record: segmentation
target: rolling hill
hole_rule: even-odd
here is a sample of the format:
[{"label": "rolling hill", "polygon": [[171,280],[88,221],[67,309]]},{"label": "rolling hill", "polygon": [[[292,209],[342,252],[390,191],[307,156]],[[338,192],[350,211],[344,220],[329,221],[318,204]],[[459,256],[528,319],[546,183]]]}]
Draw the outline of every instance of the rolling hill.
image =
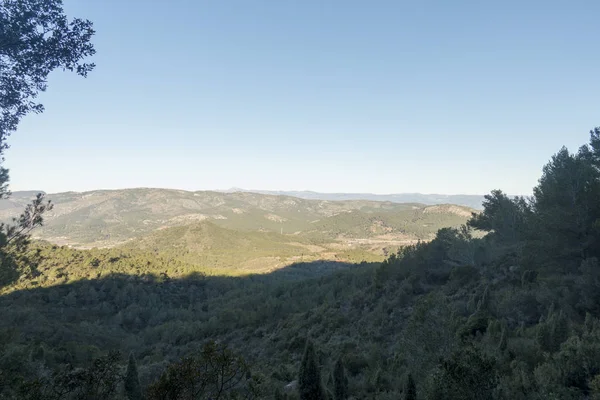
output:
[{"label": "rolling hill", "polygon": [[[221,192],[195,192],[161,189],[128,189],[124,190],[102,190],[80,193],[70,192],[47,195],[56,206],[47,216],[45,226],[35,232],[36,237],[57,244],[84,248],[116,246],[167,228],[207,222],[214,224],[213,232],[216,227],[226,228],[229,235],[261,232],[289,236],[286,240],[314,245],[330,244],[339,251],[340,246],[348,248],[360,247],[381,254],[384,247],[396,247],[419,240],[429,240],[441,226],[457,226],[464,223],[473,210],[465,206],[447,205],[426,206],[418,203],[399,203],[364,200],[346,200],[342,201],[310,200],[287,196],[261,194],[246,192],[225,193]],[[10,199],[0,201],[0,220],[6,221],[19,214],[34,192],[16,192]],[[274,234],[267,239],[262,241],[273,241]]]},{"label": "rolling hill", "polygon": [[[210,274],[241,275],[252,273],[266,273],[297,262],[319,259],[335,259],[335,255],[331,252],[327,255],[327,248],[310,244],[307,240],[277,233],[267,232],[236,231],[219,226],[211,222],[205,221],[192,224],[162,229],[140,238],[134,239],[116,248],[125,252],[136,251],[159,254],[168,259],[181,261],[195,270]],[[369,254],[362,254],[367,259]]]}]

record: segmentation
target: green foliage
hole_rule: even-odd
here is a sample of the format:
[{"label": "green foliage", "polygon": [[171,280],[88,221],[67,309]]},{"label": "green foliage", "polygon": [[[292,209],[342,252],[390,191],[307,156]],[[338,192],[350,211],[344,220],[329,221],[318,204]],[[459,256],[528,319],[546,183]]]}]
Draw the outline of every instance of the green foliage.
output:
[{"label": "green foliage", "polygon": [[129,356],[127,368],[125,376],[124,385],[125,392],[127,396],[128,400],[142,400],[142,392],[140,384],[139,379],[137,364],[135,357],[132,352]]},{"label": "green foliage", "polygon": [[[64,13],[61,0],[33,0],[25,1],[7,0],[0,3],[0,96],[0,199],[6,199],[10,194],[8,187],[8,170],[2,166],[9,136],[16,131],[20,121],[26,114],[43,112],[43,105],[34,101],[39,93],[46,91],[48,75],[55,69],[67,69],[85,77],[95,65],[83,63],[83,59],[94,54],[95,50],[90,42],[94,32],[90,21],[78,19],[68,20]],[[52,204],[45,202],[43,194],[38,194],[19,217],[13,217],[10,224],[0,223],[0,284],[5,285],[14,281],[21,272],[18,268],[21,254],[28,243],[29,231],[42,225],[44,212],[52,210]]]},{"label": "green foliage", "polygon": [[[204,191],[195,192],[161,189],[127,189],[125,190],[99,191],[80,193],[58,193],[49,195],[60,213],[50,215],[44,227],[35,233],[40,239],[87,248],[119,245],[131,239],[138,239],[162,229],[206,222],[231,231],[251,233],[270,233],[269,239],[290,242],[298,242],[315,246],[344,244],[371,254],[375,252],[382,260],[386,248],[387,255],[402,246],[419,239],[431,240],[438,229],[449,226],[457,227],[466,222],[473,209],[451,205],[427,206],[420,204],[401,204],[370,201],[349,201],[327,202],[253,193],[223,193]],[[29,200],[29,193],[21,196],[17,192],[5,209],[0,209],[0,220],[8,220],[19,212]],[[329,250],[342,250],[333,246]]]},{"label": "green foliage", "polygon": [[298,387],[300,398],[302,400],[325,400],[326,398],[324,390],[322,385],[319,365],[313,342],[311,340],[307,340],[305,349],[298,375]]},{"label": "green foliage", "polygon": [[407,377],[403,392],[403,400],[417,400],[416,384],[411,374],[409,373]]},{"label": "green foliage", "polygon": [[442,362],[439,370],[435,372],[432,378],[430,390],[427,398],[434,399],[463,399],[482,400],[491,398],[492,394],[497,382],[497,377],[496,360],[484,354],[475,347],[466,347],[454,353]]},{"label": "green foliage", "polygon": [[169,399],[175,400],[212,399],[232,399],[241,396],[248,399],[258,397],[259,391],[248,366],[242,358],[223,345],[212,341],[205,344],[199,356],[186,357],[179,361],[168,366],[167,370],[161,375],[160,379],[148,388],[147,396],[148,400]]},{"label": "green foliage", "polygon": [[591,381],[589,385],[590,387],[591,394],[590,399],[593,400],[600,400],[600,375],[596,375]]},{"label": "green foliage", "polygon": [[[210,223],[171,229],[136,242],[146,246],[78,250],[35,242],[21,255],[36,261],[32,271],[4,289],[0,302],[3,311],[0,332],[7,331],[0,343],[0,369],[6,382],[0,391],[7,398],[33,382],[46,389],[51,382],[44,377],[59,376],[65,365],[84,370],[112,349],[138,354],[139,385],[152,396],[192,397],[192,389],[205,388],[199,398],[214,396],[214,374],[207,373],[206,359],[229,366],[242,356],[256,367],[223,397],[275,394],[281,399],[337,397],[392,399],[417,397],[409,386],[419,387],[419,399],[584,399],[598,397],[600,368],[600,324],[595,316],[600,310],[600,271],[596,246],[599,213],[595,191],[600,182],[590,171],[599,167],[593,144],[574,155],[562,152],[551,161],[532,200],[509,199],[499,192],[489,196],[481,217],[475,215],[469,225],[487,234],[466,227],[440,229],[435,239],[403,247],[380,264],[352,264],[327,261],[298,263],[267,274],[238,277],[216,276],[203,272],[195,260],[204,253],[237,258],[230,246],[251,254],[264,238],[276,250],[295,246],[286,235],[245,231],[234,235],[222,226]],[[218,359],[219,352],[196,355],[210,337],[231,351],[231,357]],[[558,186],[567,185],[572,197],[565,197]],[[304,339],[309,335],[320,345],[318,350]],[[118,379],[117,396],[126,395]],[[297,244],[310,245],[299,233]],[[331,361],[344,359],[343,368]],[[373,230],[388,228],[378,222]],[[350,379],[340,379],[345,368]]]},{"label": "green foliage", "polygon": [[536,340],[541,349],[547,352],[555,352],[559,350],[561,344],[569,337],[569,323],[563,312],[553,312],[549,315],[548,319],[537,326],[537,331]]},{"label": "green foliage", "polygon": [[489,324],[489,319],[487,313],[478,309],[476,312],[469,316],[466,322],[461,328],[460,332],[460,336],[463,338],[471,336],[481,335],[485,333]]},{"label": "green foliage", "polygon": [[348,386],[348,378],[347,378],[343,362],[340,357],[336,362],[333,375],[334,387],[334,400],[345,400],[349,397]]},{"label": "green foliage", "polygon": [[493,190],[490,195],[486,195],[483,203],[484,211],[478,214],[473,214],[472,218],[468,221],[468,225],[473,228],[483,231],[493,233],[493,237],[501,243],[514,243],[520,240],[526,230],[527,219],[530,212],[530,208],[525,199],[521,198],[510,199],[500,190]]},{"label": "green foliage", "polygon": [[43,377],[33,380],[23,382],[18,391],[18,398],[34,400],[51,399],[94,400],[102,400],[114,398],[118,392],[118,386],[122,379],[118,362],[120,358],[119,353],[113,352],[105,356],[94,360],[89,368],[75,368],[69,367],[55,371],[52,375]]}]

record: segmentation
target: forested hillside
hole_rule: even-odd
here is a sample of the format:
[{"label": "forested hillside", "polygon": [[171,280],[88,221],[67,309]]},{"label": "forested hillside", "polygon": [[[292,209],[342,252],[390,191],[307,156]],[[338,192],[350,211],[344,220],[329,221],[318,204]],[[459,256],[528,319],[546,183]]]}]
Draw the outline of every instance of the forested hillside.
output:
[{"label": "forested hillside", "polygon": [[[0,204],[0,218],[16,217],[0,227],[0,399],[51,400],[168,400],[281,399],[320,400],[368,399],[439,400],[600,399],[600,127],[590,131],[590,141],[573,154],[563,147],[546,165],[531,198],[511,198],[498,189],[486,196],[480,214],[459,206],[380,203],[363,201],[326,202],[253,194],[143,190],[64,193],[49,203],[42,193]],[[86,60],[94,54],[92,21],[66,17],[61,0],[0,0],[0,199],[9,198],[9,172],[3,163],[9,139],[25,115],[44,112],[37,96],[46,90],[50,72],[61,69],[84,77],[96,67]],[[347,262],[392,252],[379,262]],[[156,29],[140,30],[154,52],[160,45],[147,39]],[[47,226],[37,234],[54,242],[31,240],[46,218]],[[132,47],[119,54],[119,69],[128,54]],[[349,42],[353,58],[361,46]],[[397,82],[382,81],[382,86],[394,88]],[[130,35],[117,35],[131,46]],[[106,159],[99,146],[92,149]],[[159,21],[170,22],[161,12]],[[386,153],[381,160],[392,163]]]},{"label": "forested hillside", "polygon": [[[82,193],[49,194],[53,207],[44,213],[44,225],[33,231],[34,237],[59,245],[67,245],[77,248],[104,248],[143,249],[173,260],[183,261],[199,271],[210,274],[238,275],[268,272],[298,262],[325,260],[347,262],[380,261],[403,246],[422,240],[431,240],[440,227],[457,227],[465,223],[474,210],[462,206],[448,205],[425,206],[420,204],[400,204],[370,201],[324,201],[304,200],[292,197],[245,193],[190,192],[160,189],[128,189]],[[7,220],[19,213],[31,198],[33,193],[26,193],[0,200],[0,216]]]},{"label": "forested hillside", "polygon": [[[210,222],[227,229],[250,232],[272,232],[328,242],[334,242],[347,237],[375,239],[387,233],[387,239],[410,240],[431,239],[439,228],[459,225],[465,222],[473,210],[463,206],[437,205],[431,206],[415,203],[397,203],[359,200],[339,201],[308,200],[292,197],[243,192],[229,193],[142,188],[134,189],[95,191],[82,193],[58,193],[45,195],[54,204],[54,208],[45,214],[45,224],[34,232],[35,237],[58,244],[65,244],[77,247],[110,247],[150,234],[160,229],[187,225],[200,222]],[[19,214],[35,195],[30,192],[22,192],[0,201],[0,221],[8,221]]]},{"label": "forested hillside", "polygon": [[[0,298],[5,315],[0,322],[5,336],[0,368],[7,379],[2,392],[36,399],[72,384],[77,397],[107,392],[116,399],[127,394],[126,355],[132,353],[141,393],[153,398],[210,398],[209,389],[192,397],[189,386],[215,383],[201,370],[218,359],[233,371],[248,370],[221,398],[249,395],[261,398],[494,399],[583,399],[600,397],[599,253],[600,129],[592,131],[590,144],[573,154],[562,148],[545,167],[532,198],[509,198],[498,190],[487,196],[482,214],[475,214],[461,229],[442,228],[433,241],[406,247],[380,264],[298,264],[271,274],[235,278],[198,275],[182,261],[175,265],[140,249],[138,256],[118,249],[87,251],[47,245],[30,247],[29,260],[37,260],[37,268]],[[60,275],[71,277],[62,282],[51,281]],[[175,279],[164,271],[180,271]]]}]

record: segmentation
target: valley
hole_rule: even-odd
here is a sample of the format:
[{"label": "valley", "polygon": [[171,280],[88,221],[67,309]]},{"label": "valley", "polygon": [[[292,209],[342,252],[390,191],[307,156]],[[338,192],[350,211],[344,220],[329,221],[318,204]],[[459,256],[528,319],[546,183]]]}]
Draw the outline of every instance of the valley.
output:
[{"label": "valley", "polygon": [[[600,400],[600,127],[587,126],[598,117],[597,41],[600,31],[593,2],[553,4],[385,2],[376,6],[363,2],[159,2],[31,0],[0,0],[0,400]],[[170,188],[225,188],[235,185],[276,190],[178,190]],[[61,193],[11,192],[14,188],[75,190]]]},{"label": "valley", "polygon": [[[45,216],[45,225],[34,232],[34,238],[79,249],[106,248],[141,249],[167,255],[195,266],[202,271],[216,274],[237,275],[251,273],[265,273],[294,263],[321,260],[347,262],[379,262],[403,246],[432,239],[439,228],[461,226],[475,210],[459,205],[427,205],[415,203],[398,203],[361,200],[328,201],[302,199],[288,196],[250,193],[192,192],[162,189],[129,189],[121,190],[47,194],[55,207]],[[0,201],[0,219],[8,221],[19,213],[31,199],[34,192],[17,192],[8,200]]]}]

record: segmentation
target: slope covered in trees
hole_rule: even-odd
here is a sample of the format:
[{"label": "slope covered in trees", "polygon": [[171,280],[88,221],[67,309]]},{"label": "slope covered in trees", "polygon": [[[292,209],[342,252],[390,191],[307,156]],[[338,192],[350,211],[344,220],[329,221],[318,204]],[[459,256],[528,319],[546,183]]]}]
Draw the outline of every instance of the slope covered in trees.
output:
[{"label": "slope covered in trees", "polygon": [[[42,224],[42,214],[52,209],[40,194],[11,225],[0,225],[0,272],[4,287],[0,300],[0,399],[219,399],[260,398],[341,399],[345,398],[408,399],[600,399],[600,202],[600,129],[592,130],[589,144],[572,153],[563,148],[547,164],[531,199],[510,198],[498,190],[485,197],[484,210],[462,227],[440,229],[433,241],[405,247],[382,263],[353,265],[330,263],[300,264],[263,276],[228,277],[204,276],[188,260],[165,257],[139,248],[81,251],[44,244],[29,244],[28,232]],[[48,73],[60,67],[85,76],[94,66],[82,61],[95,52],[90,40],[94,33],[90,21],[66,18],[59,0],[6,1],[0,3],[0,157],[9,146],[6,141],[26,114],[44,110],[35,97],[45,90]],[[361,227],[353,231],[342,217],[329,232],[336,236],[361,234]],[[8,196],[8,171],[0,166],[0,198]]]},{"label": "slope covered in trees", "polygon": [[[233,371],[248,370],[223,398],[246,395],[262,398],[307,398],[303,393],[314,392],[325,398],[343,397],[389,399],[583,399],[600,397],[600,280],[599,251],[600,129],[594,129],[589,144],[573,154],[562,148],[547,164],[531,199],[509,198],[499,190],[487,195],[482,214],[475,214],[463,228],[442,228],[433,241],[404,248],[380,264],[348,266],[323,271],[317,276],[278,273],[237,278],[194,275],[174,279],[158,272],[165,260],[155,259],[156,268],[143,269],[141,257],[127,260],[141,266],[137,272],[110,274],[110,260],[100,263],[103,273],[96,277],[91,273],[72,282],[8,291],[0,299],[4,314],[0,323],[4,336],[0,368],[11,380],[1,389],[8,396],[22,390],[57,385],[70,366],[79,366],[92,375],[108,360],[115,365],[114,396],[126,395],[125,374],[128,363],[125,357],[108,359],[114,351],[134,355],[144,395],[211,382],[211,374],[202,372],[207,359],[218,356]],[[98,269],[85,258],[89,252],[56,247],[44,250],[46,270],[29,273],[32,281],[57,270]],[[47,264],[54,251],[71,254],[69,263]],[[184,391],[172,398],[209,398],[206,390],[194,397]],[[211,350],[212,339],[224,347]]]},{"label": "slope covered in trees", "polygon": [[[352,201],[322,201],[253,193],[226,193],[203,191],[196,192],[164,189],[126,189],[122,190],[103,190],[80,193],[69,192],[45,195],[54,203],[54,208],[45,214],[45,225],[34,232],[35,237],[57,244],[65,244],[84,248],[114,246],[132,239],[138,239],[162,229],[188,225],[200,222],[210,222],[224,228],[246,232],[272,232],[324,243],[337,243],[346,238],[357,239],[377,239],[381,242],[431,239],[440,227],[459,226],[465,222],[473,210],[467,207],[445,205],[427,206],[415,203],[398,203],[356,200]],[[35,195],[29,193],[0,201],[0,221],[8,220],[18,214]]]}]

